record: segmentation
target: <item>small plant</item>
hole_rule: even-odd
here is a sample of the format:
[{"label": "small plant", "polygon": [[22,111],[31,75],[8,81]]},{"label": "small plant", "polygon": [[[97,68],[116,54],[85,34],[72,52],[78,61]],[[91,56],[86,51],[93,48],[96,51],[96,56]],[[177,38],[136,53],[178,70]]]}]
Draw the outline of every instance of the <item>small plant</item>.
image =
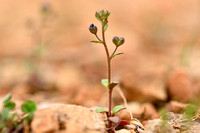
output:
[{"label": "small plant", "polygon": [[118,86],[118,82],[113,82],[111,79],[111,62],[114,57],[118,55],[123,54],[122,52],[117,52],[117,50],[123,43],[124,45],[125,39],[122,37],[116,37],[118,36],[113,37],[112,42],[114,43],[115,47],[115,48],[111,55],[109,52],[105,38],[105,31],[107,30],[108,26],[108,18],[110,14],[110,12],[108,11],[100,10],[95,13],[95,17],[101,22],[101,38],[97,35],[98,29],[94,24],[91,24],[89,28],[89,31],[93,34],[94,34],[97,40],[93,40],[89,42],[101,44],[104,46],[106,54],[107,60],[107,79],[102,79],[101,83],[108,89],[109,97],[109,101],[108,110],[105,109],[100,107],[96,109],[96,112],[103,113],[101,112],[106,112],[107,114],[108,119],[107,120],[108,122],[107,127],[108,133],[113,133],[116,127],[120,125],[125,125],[129,124],[128,121],[121,121],[118,116],[114,116],[115,114],[116,113],[125,108],[124,106],[120,105],[117,106],[112,109],[112,94],[114,87]]},{"label": "small plant", "polygon": [[24,114],[23,116],[20,115],[13,111],[16,105],[11,99],[12,98],[11,94],[9,94],[4,98],[3,103],[3,107],[0,113],[0,132],[3,133],[10,133],[17,132],[15,133],[22,132],[23,132],[25,127],[26,126],[30,123],[33,117],[33,115],[36,110],[36,106],[35,102],[31,101],[27,101],[22,104],[21,108]]}]

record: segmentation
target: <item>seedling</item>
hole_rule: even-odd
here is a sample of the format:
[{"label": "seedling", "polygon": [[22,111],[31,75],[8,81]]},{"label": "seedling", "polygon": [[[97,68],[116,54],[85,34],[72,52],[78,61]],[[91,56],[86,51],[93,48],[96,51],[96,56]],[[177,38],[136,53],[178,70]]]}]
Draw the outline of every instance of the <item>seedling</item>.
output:
[{"label": "seedling", "polygon": [[116,127],[117,126],[121,124],[122,125],[126,125],[130,123],[126,121],[125,122],[120,120],[119,117],[113,115],[116,115],[114,114],[125,108],[124,106],[120,105],[117,106],[112,109],[112,94],[114,87],[118,86],[118,82],[113,82],[111,79],[111,63],[112,59],[118,55],[124,54],[121,52],[117,52],[118,48],[123,44],[124,44],[125,40],[123,37],[119,37],[117,36],[113,37],[112,42],[114,43],[115,47],[115,48],[111,55],[110,52],[109,52],[105,38],[105,31],[107,30],[108,26],[108,18],[110,14],[110,12],[108,11],[100,10],[95,13],[95,18],[96,16],[97,20],[101,22],[101,38],[97,35],[98,29],[94,24],[91,24],[89,28],[89,31],[93,34],[94,34],[97,40],[93,40],[89,42],[100,44],[102,44],[103,45],[106,53],[107,61],[107,79],[102,79],[101,84],[108,89],[109,97],[109,101],[108,110],[105,109],[100,107],[96,109],[96,112],[101,113],[107,113],[108,121],[108,126],[107,124],[108,132],[109,133],[113,133]]},{"label": "seedling", "polygon": [[31,101],[26,101],[21,107],[24,114],[25,115],[21,116],[15,112],[13,111],[16,105],[13,101],[11,101],[12,96],[13,95],[9,94],[4,98],[3,103],[3,108],[1,112],[0,113],[0,132],[3,133],[10,133],[14,132],[18,133],[19,132],[23,132],[24,128],[24,125],[28,124],[32,120],[34,112],[36,111],[36,106],[35,102]]}]

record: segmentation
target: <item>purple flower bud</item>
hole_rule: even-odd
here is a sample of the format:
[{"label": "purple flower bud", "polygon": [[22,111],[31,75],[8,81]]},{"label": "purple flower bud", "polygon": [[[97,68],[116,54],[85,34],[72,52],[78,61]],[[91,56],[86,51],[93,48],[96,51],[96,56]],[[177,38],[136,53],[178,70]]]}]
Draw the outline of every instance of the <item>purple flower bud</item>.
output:
[{"label": "purple flower bud", "polygon": [[97,27],[93,24],[91,24],[89,28],[89,30],[92,34],[96,34],[97,32]]}]

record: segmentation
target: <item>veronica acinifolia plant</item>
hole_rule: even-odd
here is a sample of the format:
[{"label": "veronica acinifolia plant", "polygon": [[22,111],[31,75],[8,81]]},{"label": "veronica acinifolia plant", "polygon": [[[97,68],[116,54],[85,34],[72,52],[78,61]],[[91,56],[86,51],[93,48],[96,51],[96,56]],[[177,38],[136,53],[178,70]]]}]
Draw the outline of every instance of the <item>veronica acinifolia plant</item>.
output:
[{"label": "veronica acinifolia plant", "polygon": [[107,125],[108,133],[113,133],[116,127],[119,123],[123,123],[118,119],[120,118],[115,117],[114,114],[123,109],[125,109],[125,107],[120,105],[117,106],[112,109],[112,94],[114,87],[118,85],[118,82],[113,82],[111,79],[111,62],[113,58],[117,55],[124,54],[121,52],[117,52],[117,50],[123,43],[124,45],[125,40],[123,37],[119,37],[117,36],[113,37],[112,42],[114,43],[115,47],[115,48],[111,55],[109,52],[105,38],[105,31],[107,30],[108,26],[108,18],[110,14],[110,12],[108,11],[100,10],[95,13],[95,17],[101,22],[101,38],[97,35],[98,29],[94,24],[91,24],[89,28],[89,31],[93,34],[94,34],[97,40],[92,40],[91,42],[95,43],[99,43],[103,45],[105,49],[107,60],[107,79],[102,79],[102,81],[101,81],[103,85],[104,86],[108,89],[109,97],[109,101],[108,110],[107,110],[103,108],[98,108],[97,107],[96,112],[101,112],[99,113],[106,112],[107,114],[107,119],[108,123]]}]

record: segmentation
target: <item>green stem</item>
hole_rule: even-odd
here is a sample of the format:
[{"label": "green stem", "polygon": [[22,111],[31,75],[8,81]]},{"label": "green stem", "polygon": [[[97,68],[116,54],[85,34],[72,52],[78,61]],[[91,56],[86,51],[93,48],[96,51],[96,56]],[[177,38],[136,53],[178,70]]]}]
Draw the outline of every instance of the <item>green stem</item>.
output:
[{"label": "green stem", "polygon": [[113,55],[114,55],[117,50],[118,47],[116,45],[116,47],[111,56],[110,55],[110,60],[111,60]]}]

